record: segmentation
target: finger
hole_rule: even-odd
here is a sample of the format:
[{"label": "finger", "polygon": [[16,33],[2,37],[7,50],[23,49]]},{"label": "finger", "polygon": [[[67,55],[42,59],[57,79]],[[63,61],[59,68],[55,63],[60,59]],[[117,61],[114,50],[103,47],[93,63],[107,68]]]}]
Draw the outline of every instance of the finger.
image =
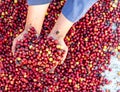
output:
[{"label": "finger", "polygon": [[66,54],[65,53],[62,59],[60,64],[63,64],[66,58]]},{"label": "finger", "polygon": [[49,73],[54,73],[55,69],[57,66],[58,65],[55,66],[51,69],[50,69]]},{"label": "finger", "polygon": [[66,58],[68,50],[68,47],[67,49],[66,47],[65,52],[60,64],[63,64]]},{"label": "finger", "polygon": [[49,70],[49,73],[54,73],[55,69],[58,65],[59,63],[56,61],[55,67],[54,65],[53,68]]},{"label": "finger", "polygon": [[12,51],[13,55],[14,55],[16,43],[16,39],[15,41],[14,39],[12,47]]}]

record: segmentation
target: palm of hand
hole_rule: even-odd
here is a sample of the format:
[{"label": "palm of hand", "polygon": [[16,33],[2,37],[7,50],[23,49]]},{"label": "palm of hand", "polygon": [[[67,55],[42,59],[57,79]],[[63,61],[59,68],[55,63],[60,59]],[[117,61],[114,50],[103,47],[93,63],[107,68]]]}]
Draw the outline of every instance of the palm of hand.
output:
[{"label": "palm of hand", "polygon": [[[55,68],[59,65],[64,63],[65,60],[68,52],[68,48],[63,39],[62,40],[58,40],[58,45],[60,45],[62,50],[64,50],[65,51],[63,55],[63,58],[61,58],[61,62],[59,63],[54,67],[50,70],[50,73],[54,73]],[[55,39],[55,38],[54,37],[54,39]]]},{"label": "palm of hand", "polygon": [[24,39],[24,35],[27,34],[27,31],[23,31],[20,35],[13,40],[12,47],[12,51],[13,55],[15,51],[15,48],[17,41]]}]

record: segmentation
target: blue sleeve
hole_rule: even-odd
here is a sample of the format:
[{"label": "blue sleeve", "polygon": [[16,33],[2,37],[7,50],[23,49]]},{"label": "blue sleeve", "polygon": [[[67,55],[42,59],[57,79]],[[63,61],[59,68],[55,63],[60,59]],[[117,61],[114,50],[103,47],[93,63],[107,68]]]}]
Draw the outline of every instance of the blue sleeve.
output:
[{"label": "blue sleeve", "polygon": [[96,0],[67,0],[62,10],[63,15],[69,20],[72,22],[76,22],[77,21],[85,15],[87,11],[91,8],[94,3],[98,1]]},{"label": "blue sleeve", "polygon": [[46,4],[51,2],[51,0],[27,0],[28,5],[37,5]]}]

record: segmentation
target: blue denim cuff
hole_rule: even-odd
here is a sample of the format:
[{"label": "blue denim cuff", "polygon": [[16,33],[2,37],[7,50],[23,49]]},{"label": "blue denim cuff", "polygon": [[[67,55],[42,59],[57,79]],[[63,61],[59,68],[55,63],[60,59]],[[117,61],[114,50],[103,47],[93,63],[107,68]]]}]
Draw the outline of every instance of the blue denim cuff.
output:
[{"label": "blue denim cuff", "polygon": [[96,1],[97,3],[97,0],[67,0],[67,1],[64,6],[62,10],[63,15],[70,21],[75,23],[76,22],[83,17],[86,13],[92,6]]},{"label": "blue denim cuff", "polygon": [[46,4],[51,2],[51,0],[27,0],[28,5],[37,5]]}]

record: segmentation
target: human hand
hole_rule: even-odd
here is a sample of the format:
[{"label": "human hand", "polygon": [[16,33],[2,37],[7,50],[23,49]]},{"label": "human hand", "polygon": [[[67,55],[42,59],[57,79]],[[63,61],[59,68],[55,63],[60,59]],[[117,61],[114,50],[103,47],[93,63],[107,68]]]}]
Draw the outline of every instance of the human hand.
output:
[{"label": "human hand", "polygon": [[64,39],[60,39],[62,40],[58,40],[58,44],[62,47],[60,48],[65,51],[63,57],[62,59],[61,57],[61,61],[60,64],[63,64],[66,58],[68,52],[68,48],[64,41]]},{"label": "human hand", "polygon": [[64,49],[64,54],[62,58],[61,57],[61,62],[54,67],[50,70],[50,73],[54,73],[55,68],[59,65],[64,63],[65,60],[68,52],[68,48],[64,41],[64,39],[61,39],[60,37],[60,39],[55,36],[51,34],[47,37],[52,37],[54,39],[58,41],[59,49],[60,47],[63,51]]},{"label": "human hand", "polygon": [[24,35],[28,33],[28,31],[23,31],[22,33],[13,40],[12,47],[12,52],[14,56],[14,54],[17,41],[24,39]]}]

